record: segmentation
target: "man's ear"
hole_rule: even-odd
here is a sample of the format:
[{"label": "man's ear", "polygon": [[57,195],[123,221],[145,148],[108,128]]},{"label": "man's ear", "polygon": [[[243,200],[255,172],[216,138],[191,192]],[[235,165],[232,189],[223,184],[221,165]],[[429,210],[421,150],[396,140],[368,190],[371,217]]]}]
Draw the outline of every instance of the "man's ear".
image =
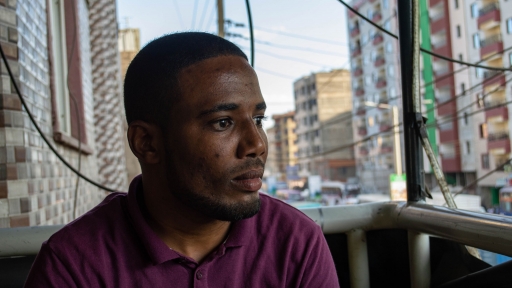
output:
[{"label": "man's ear", "polygon": [[130,148],[132,152],[138,159],[141,163],[150,164],[155,164],[161,161],[162,154],[162,144],[163,142],[161,130],[156,126],[142,121],[134,121],[128,126],[127,136]]}]

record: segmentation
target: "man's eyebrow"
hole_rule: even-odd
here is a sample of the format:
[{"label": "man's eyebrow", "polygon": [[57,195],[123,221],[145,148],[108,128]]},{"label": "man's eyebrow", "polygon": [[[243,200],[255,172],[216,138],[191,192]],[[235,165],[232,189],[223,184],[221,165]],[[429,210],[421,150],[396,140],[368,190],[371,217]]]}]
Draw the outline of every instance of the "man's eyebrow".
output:
[{"label": "man's eyebrow", "polygon": [[210,114],[222,111],[228,111],[235,110],[240,107],[238,106],[240,105],[233,103],[228,103],[224,104],[221,104],[214,107],[210,109],[200,112],[199,117]]},{"label": "man's eyebrow", "polygon": [[256,105],[256,110],[265,110],[267,107],[265,102],[262,102]]}]

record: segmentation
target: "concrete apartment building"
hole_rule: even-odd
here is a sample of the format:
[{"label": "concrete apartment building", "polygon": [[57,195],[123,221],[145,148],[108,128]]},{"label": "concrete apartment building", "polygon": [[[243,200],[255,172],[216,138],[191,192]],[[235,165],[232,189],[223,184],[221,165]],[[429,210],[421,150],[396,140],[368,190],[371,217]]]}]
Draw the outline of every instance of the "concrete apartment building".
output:
[{"label": "concrete apartment building", "polygon": [[[115,1],[106,0],[86,1],[9,0],[0,2],[0,44],[5,52],[24,99],[46,137],[64,158],[91,179],[113,189],[126,190],[127,185],[122,134],[122,111],[120,70],[117,43],[117,25]],[[28,118],[27,112],[22,107],[3,62],[1,66],[0,116],[0,227],[10,227],[64,224],[92,208],[106,196],[105,192],[81,179],[76,187],[77,177],[53,154]],[[82,164],[78,168],[79,156]]]},{"label": "concrete apartment building", "polygon": [[341,69],[328,72],[315,73],[304,77],[294,82],[295,106],[296,106],[295,115],[299,165],[299,176],[304,177],[311,175],[319,175],[326,180],[339,180],[344,181],[349,177],[355,176],[355,163],[353,147],[348,147],[344,149],[337,149],[353,142],[351,113],[352,109],[351,83],[350,71]]},{"label": "concrete apartment building", "polygon": [[269,145],[269,153],[267,162],[268,162],[266,170],[270,169],[273,175],[277,177],[278,180],[285,181],[287,180],[287,174],[295,169],[297,162],[297,136],[295,133],[296,125],[294,117],[295,113],[294,111],[286,113],[273,115],[272,117],[274,121],[274,127],[267,130],[267,133]]},{"label": "concrete apartment building", "polygon": [[[478,117],[472,117],[475,122],[473,128],[474,139],[478,139],[478,147],[475,151],[474,160],[477,177],[484,175],[506,161],[511,157],[511,146],[510,137],[512,128],[510,123],[511,113],[508,105],[493,107],[511,101],[511,95],[512,87],[510,74],[488,70],[471,68],[469,73],[471,86],[483,83],[470,94],[472,101],[478,103],[473,106],[474,110],[485,109]],[[467,61],[474,63],[480,61],[482,65],[496,67],[512,67],[512,51],[506,49],[512,47],[512,3],[508,1],[490,0],[486,1],[459,1],[459,10],[464,10],[468,53]],[[488,207],[496,203],[499,186],[503,185],[504,180],[511,172],[509,164],[504,168],[479,182],[478,189]]]},{"label": "concrete apartment building", "polygon": [[[371,139],[355,146],[355,156],[357,163],[357,174],[360,179],[363,192],[372,193],[389,193],[389,177],[391,173],[395,173],[395,152],[393,125],[393,107],[398,107],[398,111],[401,116],[401,100],[400,67],[398,60],[398,41],[381,32],[349,11],[347,19],[348,23],[351,60],[352,89],[354,112],[353,110],[354,141],[358,141],[374,135]],[[395,13],[397,1],[393,0],[359,0],[351,2],[353,7],[373,21],[393,33],[398,33],[398,20]]]},{"label": "concrete apartment building", "polygon": [[[428,135],[448,183],[455,186],[463,186],[494,169],[510,157],[510,116],[507,106],[491,108],[509,101],[512,88],[505,73],[472,68],[457,72],[465,66],[421,53],[421,91],[423,98],[423,110],[427,119]],[[420,1],[421,46],[447,57],[494,67],[511,67],[512,58],[510,51],[500,52],[512,46],[512,3],[503,0],[475,1],[449,0]],[[355,116],[354,120],[356,140],[378,132],[373,126],[384,118],[387,111],[382,109],[369,109],[366,104],[376,102],[375,88],[383,89],[393,83],[396,91],[400,91],[398,65],[393,73],[391,67],[379,68],[389,61],[396,61],[396,55],[386,55],[376,58],[373,53],[398,51],[386,41],[396,42],[371,31],[371,27],[349,11],[348,17],[351,46]],[[359,172],[364,187],[374,185],[378,191],[388,191],[383,186],[386,176],[393,172],[389,156],[385,155],[391,149],[381,134],[356,149]],[[354,1],[352,5],[375,22],[398,35],[396,18],[392,14],[396,7],[396,1],[369,1]],[[505,167],[504,171],[499,171],[479,182],[478,187],[469,188],[468,193],[480,193],[484,203],[488,207],[497,198],[498,187],[508,175],[509,167]],[[437,185],[425,157],[426,182],[431,188]],[[371,169],[380,163],[388,164],[388,169]],[[374,73],[385,75],[386,82],[379,82]],[[382,103],[399,106],[402,102],[397,100]],[[369,67],[366,57],[376,60],[373,67]],[[367,33],[373,34],[373,41],[369,45],[366,37]],[[371,87],[372,79],[377,80],[375,87]],[[384,161],[374,160],[383,157]],[[388,87],[388,99],[391,93]]]}]

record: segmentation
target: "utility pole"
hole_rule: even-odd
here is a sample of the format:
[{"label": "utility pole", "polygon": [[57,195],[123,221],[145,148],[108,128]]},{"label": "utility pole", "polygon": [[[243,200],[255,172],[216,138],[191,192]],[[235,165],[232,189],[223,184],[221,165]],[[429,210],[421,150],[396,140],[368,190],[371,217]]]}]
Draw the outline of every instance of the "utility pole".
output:
[{"label": "utility pole", "polygon": [[218,36],[219,36],[223,38],[225,37],[224,26],[224,11],[223,0],[217,0],[217,4],[218,20]]}]

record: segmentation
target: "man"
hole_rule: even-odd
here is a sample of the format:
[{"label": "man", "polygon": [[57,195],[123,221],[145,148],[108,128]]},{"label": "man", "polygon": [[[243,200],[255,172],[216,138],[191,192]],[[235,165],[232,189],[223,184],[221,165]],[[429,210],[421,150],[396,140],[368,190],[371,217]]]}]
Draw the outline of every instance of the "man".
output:
[{"label": "man", "polygon": [[125,78],[125,107],[129,128],[127,134],[131,149],[141,163],[142,175],[133,179],[128,193],[113,193],[94,209],[62,229],[45,242],[32,268],[26,286],[83,287],[338,287],[333,261],[320,228],[302,213],[280,201],[258,193],[267,155],[267,140],[262,125],[266,106],[260,90],[257,78],[244,53],[232,43],[214,35],[190,32],[167,35],[153,41],[143,48],[131,63]]}]

